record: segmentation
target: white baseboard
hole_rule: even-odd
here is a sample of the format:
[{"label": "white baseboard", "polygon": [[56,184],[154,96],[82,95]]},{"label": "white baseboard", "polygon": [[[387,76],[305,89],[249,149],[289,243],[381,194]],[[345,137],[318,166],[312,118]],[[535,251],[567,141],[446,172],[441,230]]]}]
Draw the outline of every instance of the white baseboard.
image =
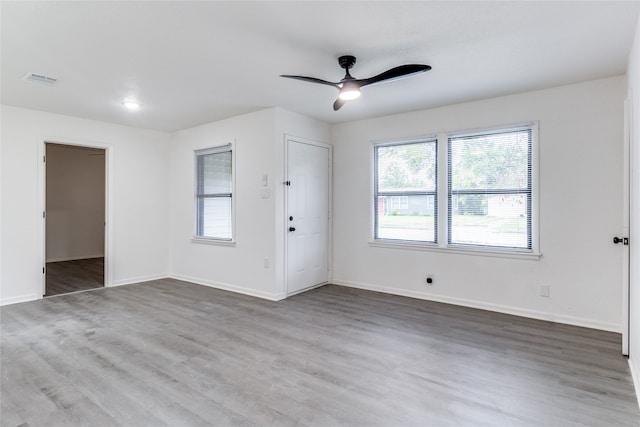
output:
[{"label": "white baseboard", "polygon": [[37,300],[42,298],[42,295],[34,294],[25,294],[27,295],[15,296],[17,297],[0,298],[0,306],[8,305],[13,304]]},{"label": "white baseboard", "polygon": [[155,280],[165,279],[172,277],[167,273],[165,274],[151,275],[147,276],[143,276],[132,278],[122,279],[114,282],[110,284],[106,285],[106,287],[114,287],[135,284]]},{"label": "white baseboard", "polygon": [[286,293],[271,293],[224,283],[215,281],[188,276],[177,274],[173,274],[168,276],[174,279],[181,280],[197,284],[214,288],[238,293],[273,301],[279,301],[286,298]]},{"label": "white baseboard", "polygon": [[308,287],[288,294],[284,293],[285,297],[283,298],[285,298],[300,294],[319,288],[333,282],[326,282]]},{"label": "white baseboard", "polygon": [[629,358],[628,361],[631,373],[634,386],[636,394],[636,397],[638,401],[638,405],[640,408],[640,372],[639,372],[635,369],[635,365],[633,362],[632,358]]},{"label": "white baseboard", "polygon": [[479,301],[446,296],[394,288],[385,287],[363,283],[337,279],[333,279],[332,283],[338,285],[409,297],[420,299],[433,301],[508,314],[524,317],[583,327],[619,333],[621,333],[621,328],[619,324],[605,322],[595,321],[591,319],[525,309],[520,308],[489,303]]},{"label": "white baseboard", "polygon": [[46,263],[56,262],[71,261],[87,259],[100,258],[104,257],[104,254],[96,254],[94,255],[85,255],[69,257],[62,257],[50,258],[46,259]]},{"label": "white baseboard", "polygon": [[[142,276],[133,278],[129,278],[115,281],[105,287],[113,287],[131,285],[156,280],[169,278],[186,281],[196,284],[233,292],[252,296],[273,301],[279,301],[285,299],[287,295],[284,293],[270,293],[220,282],[216,282],[188,276],[180,275],[172,275],[167,273],[165,274]],[[0,306],[13,304],[41,299],[43,295],[31,294],[18,296],[5,298],[0,298]]]}]

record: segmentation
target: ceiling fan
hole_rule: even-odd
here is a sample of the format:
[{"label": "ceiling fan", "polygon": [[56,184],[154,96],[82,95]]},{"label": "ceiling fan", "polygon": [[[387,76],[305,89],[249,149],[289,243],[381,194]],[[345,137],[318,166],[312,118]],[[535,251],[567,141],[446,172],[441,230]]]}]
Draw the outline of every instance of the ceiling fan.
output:
[{"label": "ceiling fan", "polygon": [[428,71],[433,67],[422,64],[409,64],[397,66],[375,76],[364,79],[357,79],[351,76],[349,70],[356,64],[356,57],[349,55],[339,56],[338,61],[340,67],[346,70],[345,78],[338,82],[332,82],[312,77],[292,75],[279,75],[282,77],[300,80],[308,82],[322,84],[332,86],[339,90],[339,95],[333,105],[334,112],[338,110],[348,101],[360,97],[360,88],[369,85],[387,82],[396,80],[420,73]]}]

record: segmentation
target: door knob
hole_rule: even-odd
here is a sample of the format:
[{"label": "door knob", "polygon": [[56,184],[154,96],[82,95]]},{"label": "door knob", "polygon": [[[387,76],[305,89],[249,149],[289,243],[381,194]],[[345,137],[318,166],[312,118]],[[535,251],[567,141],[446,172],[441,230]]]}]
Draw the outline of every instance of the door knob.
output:
[{"label": "door knob", "polygon": [[289,227],[289,231],[292,232],[296,230],[295,227]]},{"label": "door knob", "polygon": [[628,238],[613,237],[613,243],[616,244],[623,243],[623,245],[629,245]]}]

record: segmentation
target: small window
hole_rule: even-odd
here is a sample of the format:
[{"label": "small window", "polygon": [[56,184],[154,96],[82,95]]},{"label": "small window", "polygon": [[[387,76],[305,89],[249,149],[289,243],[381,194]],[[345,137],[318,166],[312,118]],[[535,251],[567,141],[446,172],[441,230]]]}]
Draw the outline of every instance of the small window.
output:
[{"label": "small window", "polygon": [[375,146],[374,151],[375,162],[374,169],[374,238],[378,240],[388,240],[436,243],[436,211],[436,175],[436,139],[430,139],[425,141],[380,145]]},{"label": "small window", "polygon": [[408,203],[409,197],[407,196],[395,196],[390,198],[391,202],[391,207],[393,210],[397,210],[404,211],[408,210]]},{"label": "small window", "polygon": [[448,142],[448,243],[454,245],[496,247],[532,250],[532,128],[526,127],[499,131],[450,136]]},{"label": "small window", "polygon": [[232,154],[232,145],[226,145],[209,149],[196,151],[196,237],[231,241],[233,237],[233,217],[232,212],[233,208],[232,197],[233,193]]}]

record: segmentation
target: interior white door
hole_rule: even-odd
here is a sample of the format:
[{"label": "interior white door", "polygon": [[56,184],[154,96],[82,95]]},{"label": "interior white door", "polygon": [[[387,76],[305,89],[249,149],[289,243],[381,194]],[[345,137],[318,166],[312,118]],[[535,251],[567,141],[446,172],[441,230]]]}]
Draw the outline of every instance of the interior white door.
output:
[{"label": "interior white door", "polygon": [[328,282],[328,234],[329,212],[329,147],[292,140],[288,140],[287,147],[287,271],[287,294],[291,295]]}]

